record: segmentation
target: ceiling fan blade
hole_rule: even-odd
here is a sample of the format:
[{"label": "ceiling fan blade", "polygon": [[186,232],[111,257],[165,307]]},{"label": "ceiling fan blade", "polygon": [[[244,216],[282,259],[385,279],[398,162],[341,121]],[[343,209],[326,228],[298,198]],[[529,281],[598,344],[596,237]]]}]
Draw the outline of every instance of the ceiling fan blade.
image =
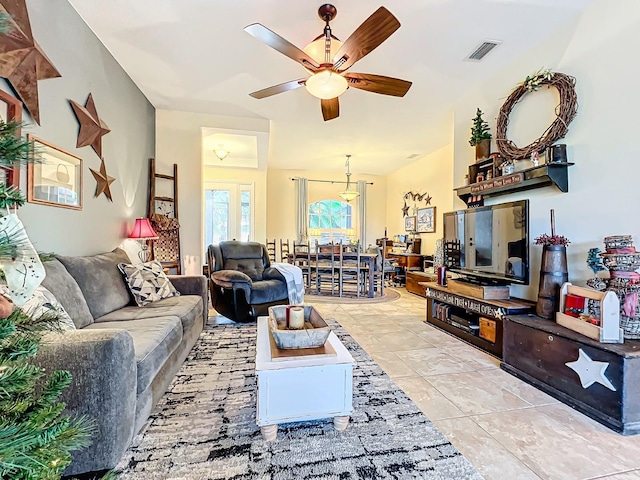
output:
[{"label": "ceiling fan blade", "polygon": [[368,91],[381,94],[402,97],[406,94],[412,84],[412,82],[395,78],[372,74],[352,73],[347,73],[343,76],[347,79],[349,86]]},{"label": "ceiling fan blade", "polygon": [[322,112],[324,120],[327,121],[339,117],[339,102],[338,97],[331,99],[322,99],[321,102]]},{"label": "ceiling fan blade", "polygon": [[343,71],[349,68],[357,61],[375,49],[400,27],[400,24],[396,17],[383,7],[381,7],[362,23],[344,43],[333,58],[334,68],[339,71]]},{"label": "ceiling fan blade", "polygon": [[245,31],[269,46],[299,63],[304,67],[310,70],[315,71],[319,68],[319,64],[312,58],[303,51],[280,36],[262,25],[255,23],[244,28]]},{"label": "ceiling fan blade", "polygon": [[281,93],[301,87],[305,84],[306,78],[295,80],[273,86],[251,93],[250,94],[253,98],[260,99],[275,95]]}]

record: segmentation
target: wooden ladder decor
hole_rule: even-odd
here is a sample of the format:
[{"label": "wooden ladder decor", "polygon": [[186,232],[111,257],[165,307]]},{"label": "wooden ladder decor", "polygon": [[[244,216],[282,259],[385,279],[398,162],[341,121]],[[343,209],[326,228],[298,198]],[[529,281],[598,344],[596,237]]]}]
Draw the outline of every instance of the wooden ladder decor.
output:
[{"label": "wooden ladder decor", "polygon": [[[158,260],[170,274],[173,269],[177,275],[181,275],[181,258],[178,216],[178,183],[177,164],[173,164],[173,175],[156,173],[154,158],[149,158],[149,197],[148,214],[159,239],[151,241],[152,259]],[[157,180],[170,181],[171,185],[172,196],[159,196],[156,187]]]}]

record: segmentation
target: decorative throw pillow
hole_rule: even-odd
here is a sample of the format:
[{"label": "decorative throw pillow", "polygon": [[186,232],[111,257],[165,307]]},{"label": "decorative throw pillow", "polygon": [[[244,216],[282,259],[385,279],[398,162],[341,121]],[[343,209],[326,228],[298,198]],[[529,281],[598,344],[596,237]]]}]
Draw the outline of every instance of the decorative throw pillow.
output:
[{"label": "decorative throw pillow", "polygon": [[137,305],[141,307],[155,301],[179,295],[179,293],[172,284],[164,272],[161,263],[155,260],[149,262],[135,265],[122,263],[118,265],[119,270],[124,274],[127,285],[135,300]]},{"label": "decorative throw pillow", "polygon": [[[76,326],[69,315],[51,292],[40,284],[35,290],[33,294],[25,303],[21,308],[26,313],[34,318],[38,318],[46,314],[58,316],[59,321],[59,325],[62,330],[75,330]],[[0,294],[11,301],[11,296],[10,291],[7,285],[2,284],[0,287]]]}]

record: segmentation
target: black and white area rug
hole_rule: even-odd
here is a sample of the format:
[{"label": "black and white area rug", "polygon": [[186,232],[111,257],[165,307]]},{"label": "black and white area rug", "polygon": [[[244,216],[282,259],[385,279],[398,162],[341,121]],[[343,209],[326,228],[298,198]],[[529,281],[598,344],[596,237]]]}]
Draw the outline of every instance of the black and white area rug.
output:
[{"label": "black and white area rug", "polygon": [[276,442],[265,442],[256,423],[255,324],[210,326],[205,330],[141,433],[136,438],[117,468],[120,479],[168,479],[195,480],[218,479],[252,480],[325,479],[436,479],[440,480],[483,479],[474,468],[434,426],[412,401],[392,381],[358,344],[335,321],[331,321],[333,330],[357,361],[354,371],[353,414],[346,432],[336,432],[331,419],[280,425]]}]

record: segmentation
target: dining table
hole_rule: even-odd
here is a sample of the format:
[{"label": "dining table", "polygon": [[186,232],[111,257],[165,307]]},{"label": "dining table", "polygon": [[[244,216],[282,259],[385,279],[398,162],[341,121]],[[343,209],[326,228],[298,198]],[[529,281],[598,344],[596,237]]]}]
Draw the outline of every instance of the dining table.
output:
[{"label": "dining table", "polygon": [[[368,279],[368,297],[373,298],[375,291],[374,274],[376,262],[378,257],[378,253],[360,253],[359,256],[361,264],[367,267]],[[312,262],[317,259],[320,260],[328,260],[335,259],[335,254],[330,251],[321,251],[316,254],[314,251],[310,256]],[[342,256],[343,260],[348,260],[350,261],[357,260],[358,256],[358,252],[343,252]],[[287,257],[289,263],[293,263],[294,253],[289,253]]]}]

